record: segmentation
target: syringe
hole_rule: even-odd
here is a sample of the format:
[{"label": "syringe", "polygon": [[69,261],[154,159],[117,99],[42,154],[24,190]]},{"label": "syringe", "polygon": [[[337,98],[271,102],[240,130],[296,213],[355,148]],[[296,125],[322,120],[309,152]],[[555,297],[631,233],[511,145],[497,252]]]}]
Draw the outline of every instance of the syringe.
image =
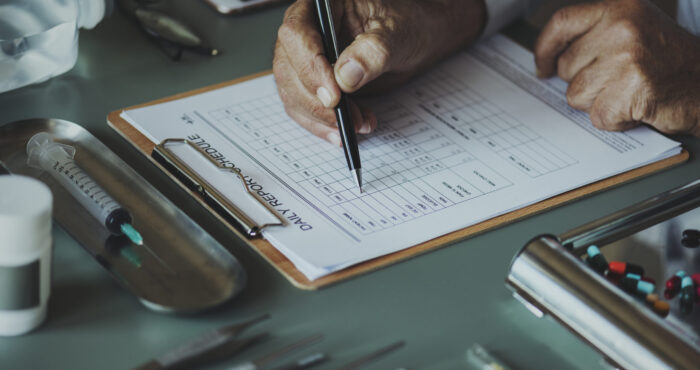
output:
[{"label": "syringe", "polygon": [[54,142],[50,134],[45,132],[41,132],[34,135],[27,143],[27,151],[28,159],[27,164],[31,167],[42,169],[50,173],[63,187],[69,191],[92,216],[101,221],[112,234],[119,235],[125,234],[134,244],[143,245],[143,239],[139,232],[131,225],[132,219],[128,211],[113,199],[105,190],[74,162],[75,148],[69,145]]}]

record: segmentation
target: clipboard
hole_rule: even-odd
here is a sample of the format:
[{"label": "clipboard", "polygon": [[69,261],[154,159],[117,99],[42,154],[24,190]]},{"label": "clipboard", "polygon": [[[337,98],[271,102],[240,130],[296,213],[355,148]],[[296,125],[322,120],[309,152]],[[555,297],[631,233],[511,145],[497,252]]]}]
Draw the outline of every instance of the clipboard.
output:
[{"label": "clipboard", "polygon": [[510,212],[393,253],[369,260],[311,281],[304,276],[289,260],[270,243],[259,236],[259,232],[251,233],[250,226],[235,221],[231,214],[236,213],[232,210],[221,210],[211,198],[201,191],[193,190],[192,186],[202,185],[203,181],[193,178],[183,182],[182,180],[187,170],[164,162],[157,151],[154,158],[153,153],[159,143],[154,143],[120,116],[122,111],[161,103],[207,92],[270,74],[270,70],[182,93],[150,102],[113,111],[107,117],[107,123],[117,132],[184,189],[204,207],[241,238],[279,271],[296,287],[307,290],[313,290],[345,280],[422,254],[524,218],[573,201],[592,194],[662,170],[679,164],[689,159],[689,153],[684,148],[679,154],[558,195],[528,206]]}]

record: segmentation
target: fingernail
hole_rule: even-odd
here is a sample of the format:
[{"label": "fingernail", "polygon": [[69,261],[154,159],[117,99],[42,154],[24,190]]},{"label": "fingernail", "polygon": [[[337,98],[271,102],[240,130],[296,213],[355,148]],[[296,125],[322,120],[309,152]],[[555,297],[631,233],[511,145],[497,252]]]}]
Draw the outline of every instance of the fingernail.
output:
[{"label": "fingernail", "polygon": [[329,92],[325,87],[322,86],[318,88],[316,92],[317,96],[321,102],[326,108],[331,108],[332,98]]},{"label": "fingernail", "polygon": [[368,122],[364,122],[360,127],[360,128],[358,131],[358,133],[363,134],[369,134],[371,131],[371,127],[369,123]]},{"label": "fingernail", "polygon": [[339,76],[345,86],[353,88],[362,80],[364,76],[364,72],[358,63],[352,59],[350,59],[340,68],[339,72]]},{"label": "fingernail", "polygon": [[339,134],[336,132],[330,132],[327,137],[328,141],[337,146],[341,146],[341,142]]}]

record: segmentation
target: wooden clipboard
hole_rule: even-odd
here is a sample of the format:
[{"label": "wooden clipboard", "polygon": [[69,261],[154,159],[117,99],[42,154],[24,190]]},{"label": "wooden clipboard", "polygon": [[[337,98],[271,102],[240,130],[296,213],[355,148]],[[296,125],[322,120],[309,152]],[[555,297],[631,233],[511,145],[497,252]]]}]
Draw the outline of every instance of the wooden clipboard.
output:
[{"label": "wooden clipboard", "polygon": [[417,256],[434,249],[451,244],[466,238],[541,212],[589,195],[659,171],[684,162],[689,158],[689,153],[685,150],[676,155],[561,194],[537,203],[444,235],[409,248],[361,263],[312,281],[308,280],[288,259],[268,242],[261,238],[248,238],[195,192],[192,191],[160,163],[151,156],[156,145],[120,116],[122,111],[161,103],[203,93],[212,90],[235,84],[266,75],[272,72],[266,71],[221,83],[111,112],[107,117],[108,124],[116,131],[184,189],[204,207],[244,240],[289,280],[292,284],[301,289],[312,290],[322,287]]}]

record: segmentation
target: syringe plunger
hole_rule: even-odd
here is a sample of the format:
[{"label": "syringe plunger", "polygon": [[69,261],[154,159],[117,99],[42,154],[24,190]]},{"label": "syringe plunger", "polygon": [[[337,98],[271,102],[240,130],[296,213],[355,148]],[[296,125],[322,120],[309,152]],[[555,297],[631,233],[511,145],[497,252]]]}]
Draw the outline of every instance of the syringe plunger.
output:
[{"label": "syringe plunger", "polygon": [[132,219],[128,211],[113,199],[105,190],[77,165],[74,160],[75,150],[72,146],[55,142],[49,133],[43,132],[34,135],[27,144],[28,165],[32,167],[42,169],[48,172],[67,190],[75,197],[92,216],[101,221],[112,234],[118,235],[125,234],[135,243],[139,245],[143,243],[142,237],[131,225]]}]

